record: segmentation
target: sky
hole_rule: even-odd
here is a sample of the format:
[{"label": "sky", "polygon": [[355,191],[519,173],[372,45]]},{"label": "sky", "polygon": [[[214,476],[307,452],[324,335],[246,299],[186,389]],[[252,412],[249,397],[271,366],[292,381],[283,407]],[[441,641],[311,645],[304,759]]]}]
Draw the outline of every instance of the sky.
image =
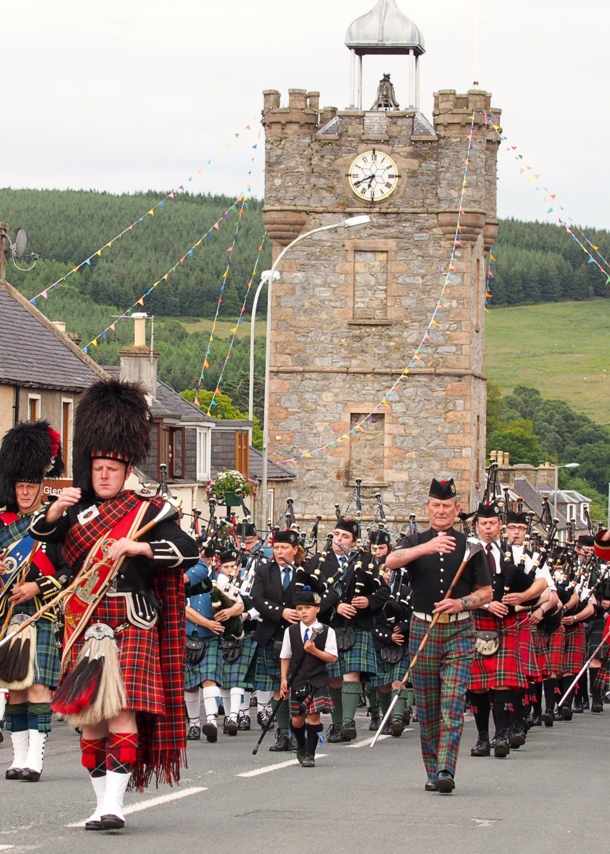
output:
[{"label": "sky", "polygon": [[[279,89],[286,104],[288,87],[321,91],[320,104],[346,108],[349,103],[349,53],[343,42],[350,22],[374,8],[375,0],[19,0],[1,0],[0,57],[4,87],[3,114],[0,126],[2,188],[82,188],[121,192],[174,189],[182,185],[195,192],[240,194],[249,183],[255,196],[264,195],[262,138],[258,140],[263,89]],[[434,90],[468,91],[477,75],[480,87],[493,93],[493,105],[502,109],[502,127],[507,139],[499,153],[499,216],[557,221],[533,186],[547,186],[575,223],[610,229],[610,170],[604,167],[610,134],[610,111],[607,107],[610,68],[605,51],[610,22],[610,1],[591,0],[398,0],[399,8],[415,22],[425,37],[426,51],[420,62],[422,111],[431,119]],[[400,57],[364,58],[364,107],[373,102],[381,72],[390,71],[399,103],[407,103],[407,59]],[[540,176],[529,185],[519,170],[523,162]]]}]

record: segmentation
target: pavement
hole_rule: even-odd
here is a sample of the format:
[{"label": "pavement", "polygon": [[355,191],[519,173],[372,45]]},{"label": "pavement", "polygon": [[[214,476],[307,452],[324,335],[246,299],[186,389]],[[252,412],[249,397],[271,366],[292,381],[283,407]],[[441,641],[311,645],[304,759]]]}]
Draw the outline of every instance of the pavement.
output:
[{"label": "pavement", "polygon": [[152,788],[144,794],[127,793],[127,827],[122,831],[91,833],[77,826],[94,811],[93,791],[80,764],[78,735],[64,723],[56,724],[47,747],[43,777],[39,784],[5,781],[4,771],[11,761],[8,737],[0,748],[0,852],[111,852],[115,854],[177,854],[185,851],[209,854],[299,854],[311,852],[394,854],[398,850],[420,854],[519,854],[599,850],[607,836],[605,816],[608,801],[605,776],[609,761],[610,707],[602,715],[578,714],[570,721],[531,730],[525,745],[505,759],[469,757],[477,736],[472,718],[467,718],[456,776],[457,788],[451,796],[424,792],[425,775],[415,723],[400,738],[384,737],[371,750],[367,717],[358,714],[358,739],[350,744],[321,746],[315,769],[301,768],[291,754],[267,752],[274,734],[268,736],[257,756],[251,754],[261,729],[231,737],[220,735],[218,743],[188,742],[188,764],[179,787]]}]

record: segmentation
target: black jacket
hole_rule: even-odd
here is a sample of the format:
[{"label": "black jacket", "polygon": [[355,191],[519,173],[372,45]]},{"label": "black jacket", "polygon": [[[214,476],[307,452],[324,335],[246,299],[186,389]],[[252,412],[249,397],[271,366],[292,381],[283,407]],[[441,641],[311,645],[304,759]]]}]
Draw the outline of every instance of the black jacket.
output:
[{"label": "black jacket", "polygon": [[279,640],[288,624],[282,617],[282,611],[286,608],[293,609],[296,590],[294,570],[290,584],[284,592],[282,585],[281,567],[274,561],[270,562],[263,560],[259,564],[256,570],[252,587],[251,596],[255,609],[259,612],[260,616],[254,635],[255,640],[260,644],[265,644],[272,639]]}]

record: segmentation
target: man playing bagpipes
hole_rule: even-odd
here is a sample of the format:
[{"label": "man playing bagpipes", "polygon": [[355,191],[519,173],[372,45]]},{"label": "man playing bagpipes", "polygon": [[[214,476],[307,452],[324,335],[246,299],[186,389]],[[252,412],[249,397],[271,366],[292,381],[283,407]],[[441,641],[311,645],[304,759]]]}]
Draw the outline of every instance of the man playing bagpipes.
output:
[{"label": "man playing bagpipes", "polygon": [[183,707],[185,617],[184,571],[198,561],[196,542],[180,529],[173,506],[159,497],[145,498],[124,487],[133,467],[147,459],[152,420],[145,393],[139,385],[104,380],[91,386],[83,395],[76,412],[74,435],[74,487],[63,490],[46,512],[34,517],[30,529],[35,539],[64,543],[64,554],[77,577],[64,601],[65,626],[62,665],[65,675],[51,708],[68,716],[69,722],[82,728],[82,764],[89,771],[98,806],[85,825],[89,831],[124,827],[123,799],[130,777],[137,788],[145,787],[153,776],[166,782],[178,781],[186,743]]},{"label": "man playing bagpipes", "polygon": [[[58,685],[60,664],[56,641],[57,616],[55,610],[50,610],[26,630],[0,649],[0,687],[9,689],[6,717],[7,728],[11,734],[13,761],[5,773],[6,779],[38,782],[42,773],[45,742],[51,730],[51,691]],[[6,433],[0,449],[0,508],[0,528],[8,534],[8,529],[41,508],[44,477],[58,477],[63,469],[59,434],[45,421],[19,424]],[[71,573],[58,545],[38,543],[25,531],[11,546],[0,552],[0,638],[13,630],[57,594],[70,579]]]}]

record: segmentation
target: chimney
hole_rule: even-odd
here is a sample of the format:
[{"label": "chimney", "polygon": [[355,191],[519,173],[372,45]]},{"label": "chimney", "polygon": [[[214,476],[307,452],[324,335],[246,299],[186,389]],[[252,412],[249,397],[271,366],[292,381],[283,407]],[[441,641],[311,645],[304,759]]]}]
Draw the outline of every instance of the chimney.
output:
[{"label": "chimney", "polygon": [[157,391],[157,373],[158,353],[146,345],[146,321],[149,316],[145,313],[134,313],[130,316],[134,319],[134,346],[123,348],[120,352],[120,377],[122,381],[139,382],[144,386],[147,394],[155,400]]}]

